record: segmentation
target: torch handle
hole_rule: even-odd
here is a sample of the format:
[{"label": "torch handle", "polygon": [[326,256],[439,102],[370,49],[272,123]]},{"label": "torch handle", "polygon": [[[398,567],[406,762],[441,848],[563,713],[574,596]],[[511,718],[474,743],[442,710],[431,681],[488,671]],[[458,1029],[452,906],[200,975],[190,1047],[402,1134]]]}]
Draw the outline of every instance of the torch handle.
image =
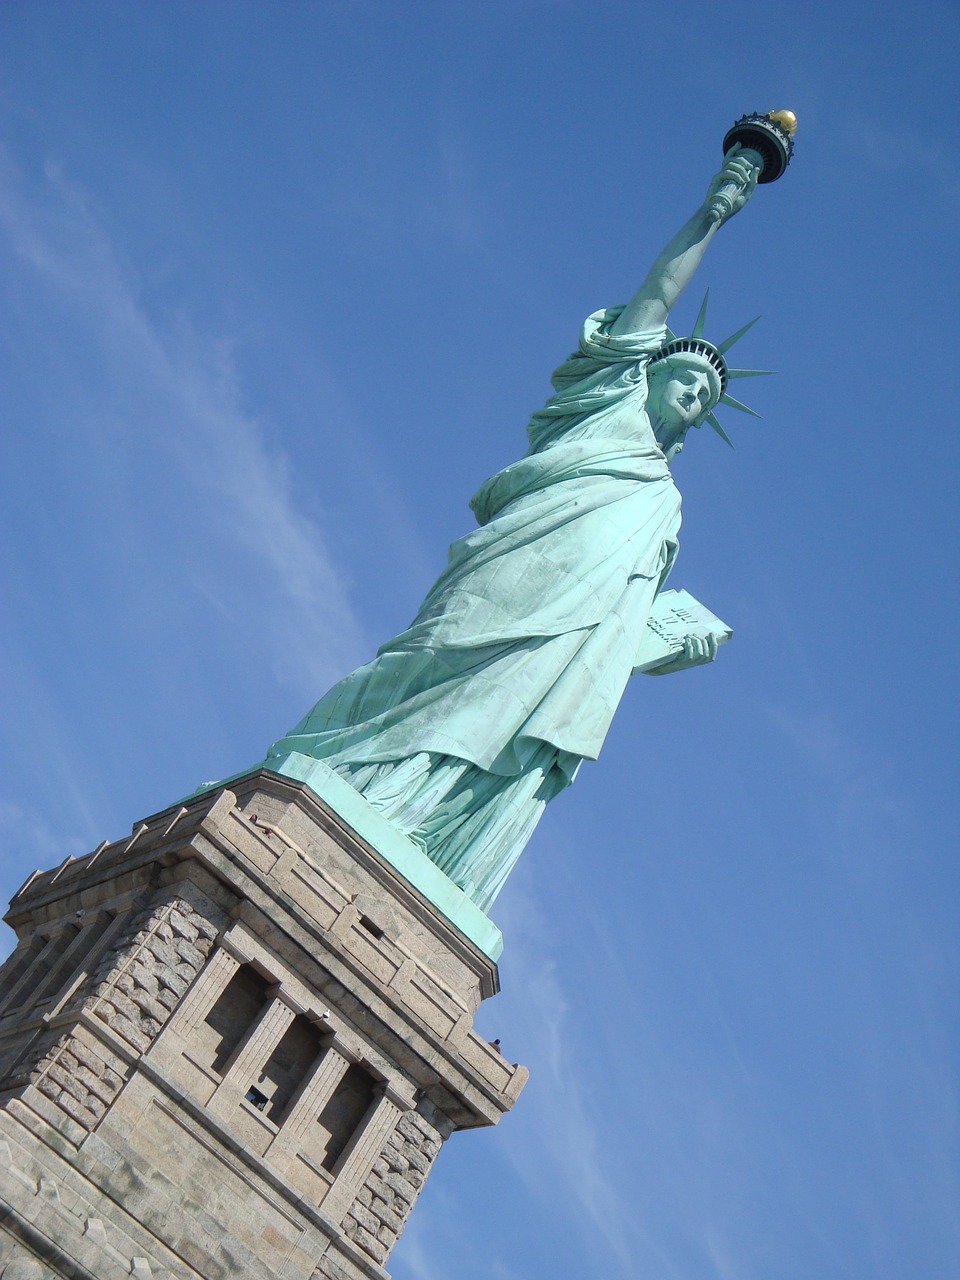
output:
[{"label": "torch handle", "polygon": [[[711,223],[719,223],[733,215],[736,200],[746,185],[735,180],[728,180],[721,185],[711,198],[708,213]],[[759,174],[763,167],[764,161],[760,153],[752,148],[746,147],[737,152],[738,158],[745,159],[755,166]]]}]

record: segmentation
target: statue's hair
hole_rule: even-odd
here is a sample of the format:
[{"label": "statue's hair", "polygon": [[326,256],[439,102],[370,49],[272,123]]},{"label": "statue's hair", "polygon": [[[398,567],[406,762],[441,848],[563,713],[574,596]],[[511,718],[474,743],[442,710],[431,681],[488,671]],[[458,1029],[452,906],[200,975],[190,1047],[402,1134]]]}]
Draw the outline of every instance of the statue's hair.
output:
[{"label": "statue's hair", "polygon": [[713,398],[715,404],[725,392],[728,376],[727,364],[719,350],[711,343],[701,338],[686,337],[674,339],[663,344],[651,359],[648,367],[652,368],[658,363],[669,360],[673,357],[685,357],[684,362],[701,364],[713,372],[718,380],[718,387]]}]

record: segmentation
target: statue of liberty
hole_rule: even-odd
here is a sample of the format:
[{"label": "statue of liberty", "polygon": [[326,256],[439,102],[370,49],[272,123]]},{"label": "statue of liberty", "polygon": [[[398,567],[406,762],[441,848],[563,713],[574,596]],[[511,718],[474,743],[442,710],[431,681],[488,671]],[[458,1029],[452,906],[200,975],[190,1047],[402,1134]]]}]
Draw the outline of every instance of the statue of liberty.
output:
[{"label": "statue of liberty", "polygon": [[[713,411],[720,402],[744,409],[727,391],[728,379],[757,371],[729,369],[723,354],[742,332],[715,346],[702,337],[705,303],[690,338],[677,338],[665,327],[670,312],[719,228],[745,206],[758,182],[778,177],[789,159],[794,121],[790,113],[745,117],[727,134],[725,160],[698,209],[659,255],[631,302],[592,314],[583,325],[578,349],[553,374],[554,395],[529,421],[527,454],[486,481],[470,502],[479,526],[451,545],[449,560],[408,629],[382,646],[374,660],[340,680],[268,754],[264,766],[280,770],[291,753],[323,761],[427,854],[484,911],[493,901],[549,802],[572,782],[583,759],[596,759],[638,656],[648,620],[677,556],[681,500],[669,469],[690,429],[708,422],[726,439]],[[716,635],[684,636],[678,653],[656,670],[659,675],[714,660]]]}]

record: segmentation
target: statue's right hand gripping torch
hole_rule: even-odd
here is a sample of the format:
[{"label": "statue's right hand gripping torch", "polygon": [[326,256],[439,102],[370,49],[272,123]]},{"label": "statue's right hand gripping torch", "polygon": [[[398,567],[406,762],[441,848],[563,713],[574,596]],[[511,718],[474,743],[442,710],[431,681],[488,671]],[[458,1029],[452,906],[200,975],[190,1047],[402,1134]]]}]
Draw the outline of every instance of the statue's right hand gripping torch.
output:
[{"label": "statue's right hand gripping torch", "polygon": [[[793,150],[793,140],[797,125],[796,115],[788,110],[777,110],[763,114],[757,113],[741,117],[726,134],[723,141],[723,150],[725,157],[736,143],[740,145],[739,155],[758,169],[757,184],[768,183],[780,178],[789,163]],[[712,197],[710,207],[711,218],[718,222],[728,218],[734,211],[735,200],[743,190],[742,184],[732,180],[722,184]]]}]

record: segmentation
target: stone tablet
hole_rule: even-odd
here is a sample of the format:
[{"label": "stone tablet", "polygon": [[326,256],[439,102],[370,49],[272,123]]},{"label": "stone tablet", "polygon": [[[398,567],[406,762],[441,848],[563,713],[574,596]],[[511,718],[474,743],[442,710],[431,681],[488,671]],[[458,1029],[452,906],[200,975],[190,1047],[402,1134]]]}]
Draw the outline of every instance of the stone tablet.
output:
[{"label": "stone tablet", "polygon": [[683,652],[684,641],[692,636],[705,639],[711,634],[720,645],[726,642],[732,634],[732,629],[717,617],[685,590],[664,590],[655,599],[637,655],[634,673],[648,673],[677,659]]}]

